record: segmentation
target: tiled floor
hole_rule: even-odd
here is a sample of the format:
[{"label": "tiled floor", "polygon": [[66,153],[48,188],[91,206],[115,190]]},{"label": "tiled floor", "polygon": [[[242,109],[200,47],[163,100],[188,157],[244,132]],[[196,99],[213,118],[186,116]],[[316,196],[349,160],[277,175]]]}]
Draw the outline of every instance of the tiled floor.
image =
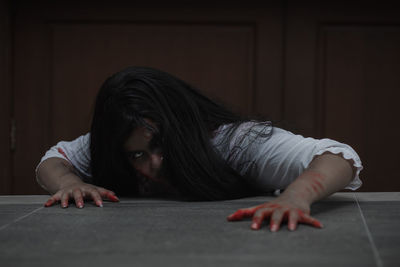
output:
[{"label": "tiled floor", "polygon": [[273,197],[257,197],[230,201],[210,202],[184,202],[148,199],[124,199],[119,203],[106,203],[102,209],[88,203],[84,209],[54,207],[44,208],[43,204],[48,196],[0,196],[0,266],[170,266],[340,266],[400,266],[400,193],[337,193],[327,199],[312,205],[312,214],[324,224],[324,229],[318,229],[305,225],[300,225],[297,231],[291,232],[286,229],[286,225],[274,234],[265,226],[259,231],[250,230],[250,220],[235,222],[227,222],[225,217],[239,208],[249,207],[269,200]]}]

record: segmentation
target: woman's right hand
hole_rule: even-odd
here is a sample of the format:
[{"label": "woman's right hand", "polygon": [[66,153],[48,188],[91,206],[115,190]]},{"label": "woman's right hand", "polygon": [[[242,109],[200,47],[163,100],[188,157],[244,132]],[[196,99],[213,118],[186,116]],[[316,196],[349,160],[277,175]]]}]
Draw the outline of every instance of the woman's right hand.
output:
[{"label": "woman's right hand", "polygon": [[104,188],[100,187],[94,185],[81,182],[76,182],[64,187],[55,193],[44,205],[46,207],[50,207],[56,203],[60,202],[62,208],[68,208],[69,199],[73,198],[75,202],[76,208],[84,208],[84,199],[92,199],[97,206],[102,207],[103,203],[102,198],[107,199],[113,202],[119,202],[118,198],[113,191],[108,190]]}]

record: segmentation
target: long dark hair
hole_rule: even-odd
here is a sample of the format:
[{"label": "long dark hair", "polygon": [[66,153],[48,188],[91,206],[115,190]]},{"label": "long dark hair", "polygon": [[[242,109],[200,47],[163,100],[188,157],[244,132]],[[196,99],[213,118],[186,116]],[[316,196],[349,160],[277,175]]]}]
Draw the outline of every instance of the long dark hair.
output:
[{"label": "long dark hair", "polygon": [[144,119],[149,119],[156,124],[160,139],[158,140],[164,157],[163,167],[168,175],[168,180],[180,193],[183,197],[189,200],[216,200],[238,198],[256,194],[255,190],[245,182],[243,177],[229,166],[228,162],[221,157],[210,142],[212,132],[222,125],[231,124],[229,131],[232,135],[239,124],[248,119],[232,112],[201,94],[198,90],[181,80],[165,72],[147,67],[128,67],[107,79],[102,86],[97,96],[91,130],[90,146],[91,160],[91,169],[94,183],[116,191],[120,194],[138,195],[138,175],[130,165],[122,146],[133,130],[140,126],[150,127]]}]

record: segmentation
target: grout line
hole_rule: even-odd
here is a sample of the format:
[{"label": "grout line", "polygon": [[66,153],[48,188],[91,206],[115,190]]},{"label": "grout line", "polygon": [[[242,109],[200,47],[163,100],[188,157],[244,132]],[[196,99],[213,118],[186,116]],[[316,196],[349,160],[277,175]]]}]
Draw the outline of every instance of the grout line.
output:
[{"label": "grout line", "polygon": [[381,258],[378,251],[374,241],[371,233],[367,224],[359,203],[359,202],[355,193],[353,193],[355,199],[360,212],[361,217],[367,233],[368,238],[372,247],[374,258],[376,263],[378,267],[382,267],[384,266]]},{"label": "grout line", "polygon": [[45,208],[44,207],[40,207],[36,209],[18,218],[11,222],[0,227],[0,231],[3,230],[12,224],[17,222],[25,218],[41,209]]}]

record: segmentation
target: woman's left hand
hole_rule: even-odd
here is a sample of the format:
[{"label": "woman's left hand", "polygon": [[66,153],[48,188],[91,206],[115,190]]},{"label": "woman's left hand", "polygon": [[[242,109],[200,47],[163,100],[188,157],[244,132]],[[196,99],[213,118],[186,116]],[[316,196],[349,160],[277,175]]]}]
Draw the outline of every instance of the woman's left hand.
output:
[{"label": "woman's left hand", "polygon": [[303,200],[283,195],[281,195],[274,200],[257,206],[238,210],[227,217],[227,221],[237,221],[249,217],[253,217],[251,227],[254,231],[260,229],[262,222],[270,217],[270,230],[274,232],[278,231],[282,222],[284,221],[288,221],[288,229],[292,231],[296,229],[298,223],[302,223],[309,224],[315,227],[322,228],[322,224],[316,219],[310,216],[310,204]]}]

